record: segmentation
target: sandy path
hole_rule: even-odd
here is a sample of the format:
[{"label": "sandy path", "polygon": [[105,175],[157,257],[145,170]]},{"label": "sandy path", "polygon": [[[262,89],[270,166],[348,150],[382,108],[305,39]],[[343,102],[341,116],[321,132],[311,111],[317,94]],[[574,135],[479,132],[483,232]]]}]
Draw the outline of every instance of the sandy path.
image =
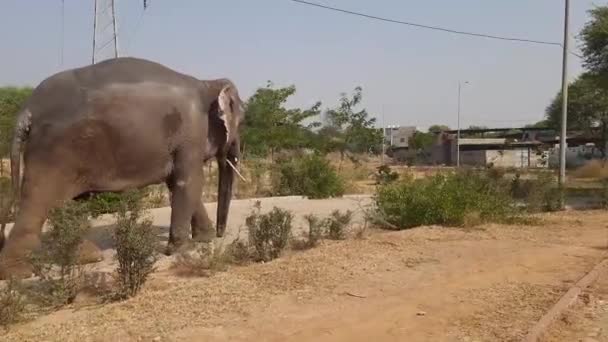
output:
[{"label": "sandy path", "polygon": [[[470,230],[427,227],[398,232],[373,232],[367,239],[330,242],[307,252],[293,252],[274,262],[234,268],[208,278],[177,278],[167,270],[156,273],[139,296],[123,303],[67,309],[16,327],[0,339],[4,341],[223,341],[405,341],[517,341],[568,288],[604,256],[608,240],[607,213],[602,211],[549,214],[544,225],[532,227],[490,225]],[[263,204],[269,210],[274,200],[282,207],[293,208],[301,215],[312,211],[322,215],[336,208],[357,210],[358,205],[355,199],[316,201],[273,198]],[[231,217],[232,225],[236,221],[241,209],[236,209]],[[245,216],[250,205],[244,204]]]},{"label": "sandy path", "polygon": [[603,273],[591,287],[583,292],[575,304],[568,310],[565,313],[561,319],[551,326],[547,334],[543,339],[544,342],[568,342],[572,341],[595,342],[608,342],[608,273]]}]

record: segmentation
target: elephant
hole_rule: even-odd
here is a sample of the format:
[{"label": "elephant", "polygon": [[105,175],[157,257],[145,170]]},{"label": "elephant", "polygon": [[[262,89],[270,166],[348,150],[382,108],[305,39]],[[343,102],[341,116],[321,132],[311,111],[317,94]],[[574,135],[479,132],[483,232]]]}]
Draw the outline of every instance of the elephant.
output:
[{"label": "elephant", "polygon": [[[153,61],[130,57],[118,57],[90,65],[61,71],[43,80],[36,88],[17,114],[13,139],[10,147],[11,179],[19,208],[13,228],[0,252],[0,279],[31,276],[32,267],[27,258],[28,254],[40,246],[42,227],[50,210],[66,200],[82,198],[86,194],[104,192],[120,192],[155,184],[166,184],[170,192],[171,216],[167,250],[168,255],[191,241],[208,241],[224,235],[231,201],[233,180],[240,154],[239,130],[244,119],[244,104],[234,83],[228,78],[200,80]],[[217,217],[215,231],[202,202],[203,165],[216,157],[219,172]]]}]

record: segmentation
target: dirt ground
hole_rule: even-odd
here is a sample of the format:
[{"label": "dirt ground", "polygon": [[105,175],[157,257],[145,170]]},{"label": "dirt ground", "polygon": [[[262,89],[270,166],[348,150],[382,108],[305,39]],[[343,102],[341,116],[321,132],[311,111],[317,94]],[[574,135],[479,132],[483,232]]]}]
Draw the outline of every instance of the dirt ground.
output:
[{"label": "dirt ground", "polygon": [[[486,225],[469,229],[424,227],[398,232],[370,231],[364,239],[351,238],[344,241],[325,241],[317,248],[299,252],[291,251],[274,262],[239,267],[205,278],[178,278],[168,267],[171,258],[161,259],[159,269],[137,297],[125,302],[101,305],[87,305],[85,301],[72,307],[16,326],[0,337],[2,341],[346,341],[519,341],[533,325],[559,298],[574,283],[606,256],[608,243],[608,211],[583,211],[544,215],[542,224],[535,226]],[[293,210],[298,215],[297,226],[302,224],[301,216],[310,212],[325,215],[336,209],[356,211],[370,200],[363,197],[350,197],[342,199],[310,201],[297,198],[266,199],[261,202],[266,211],[275,205]],[[574,314],[571,324],[553,327],[550,341],[575,341],[597,330],[587,330],[586,305],[581,314]],[[592,297],[599,309],[590,321],[589,327],[606,326],[605,276]],[[239,225],[254,201],[235,201],[230,218],[230,235],[233,239],[239,232]],[[167,209],[158,209],[152,213],[161,233],[168,222]],[[92,269],[107,271],[111,269],[111,250],[107,246],[107,259]],[[103,241],[103,219],[98,222],[97,241]]]},{"label": "dirt ground", "polygon": [[608,274],[604,273],[599,276],[597,281],[579,296],[577,301],[549,330],[543,341],[546,342],[568,342],[573,341],[596,342],[608,342]]}]

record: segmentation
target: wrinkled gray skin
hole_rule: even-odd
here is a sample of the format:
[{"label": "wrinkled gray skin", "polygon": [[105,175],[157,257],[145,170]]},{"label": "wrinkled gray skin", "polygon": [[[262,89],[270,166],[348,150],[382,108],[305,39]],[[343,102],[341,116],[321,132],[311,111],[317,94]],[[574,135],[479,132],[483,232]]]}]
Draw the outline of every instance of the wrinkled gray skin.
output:
[{"label": "wrinkled gray skin", "polygon": [[[230,80],[222,79],[204,81],[182,74],[156,63],[136,58],[118,58],[58,73],[41,82],[18,115],[11,153],[12,183],[19,198],[19,210],[14,227],[0,254],[0,280],[9,276],[24,277],[31,275],[31,268],[26,256],[40,244],[41,229],[49,211],[63,200],[78,198],[93,192],[117,192],[165,182],[171,193],[171,214],[169,250],[174,250],[189,240],[189,226],[194,240],[208,240],[224,234],[232,191],[233,171],[226,163],[227,158],[236,166],[239,155],[239,126],[243,120],[243,107],[236,88]],[[215,233],[201,200],[204,162],[214,157],[218,160],[219,178],[217,228]],[[21,155],[23,153],[23,179],[20,181]]]}]

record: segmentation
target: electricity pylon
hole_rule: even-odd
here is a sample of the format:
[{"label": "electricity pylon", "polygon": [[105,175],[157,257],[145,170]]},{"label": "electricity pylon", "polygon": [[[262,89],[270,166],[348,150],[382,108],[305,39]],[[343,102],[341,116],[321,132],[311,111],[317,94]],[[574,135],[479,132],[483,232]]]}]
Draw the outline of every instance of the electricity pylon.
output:
[{"label": "electricity pylon", "polygon": [[119,53],[118,38],[117,34],[118,30],[116,17],[115,0],[94,0],[93,42],[92,61],[93,64],[100,60],[119,57]]}]

